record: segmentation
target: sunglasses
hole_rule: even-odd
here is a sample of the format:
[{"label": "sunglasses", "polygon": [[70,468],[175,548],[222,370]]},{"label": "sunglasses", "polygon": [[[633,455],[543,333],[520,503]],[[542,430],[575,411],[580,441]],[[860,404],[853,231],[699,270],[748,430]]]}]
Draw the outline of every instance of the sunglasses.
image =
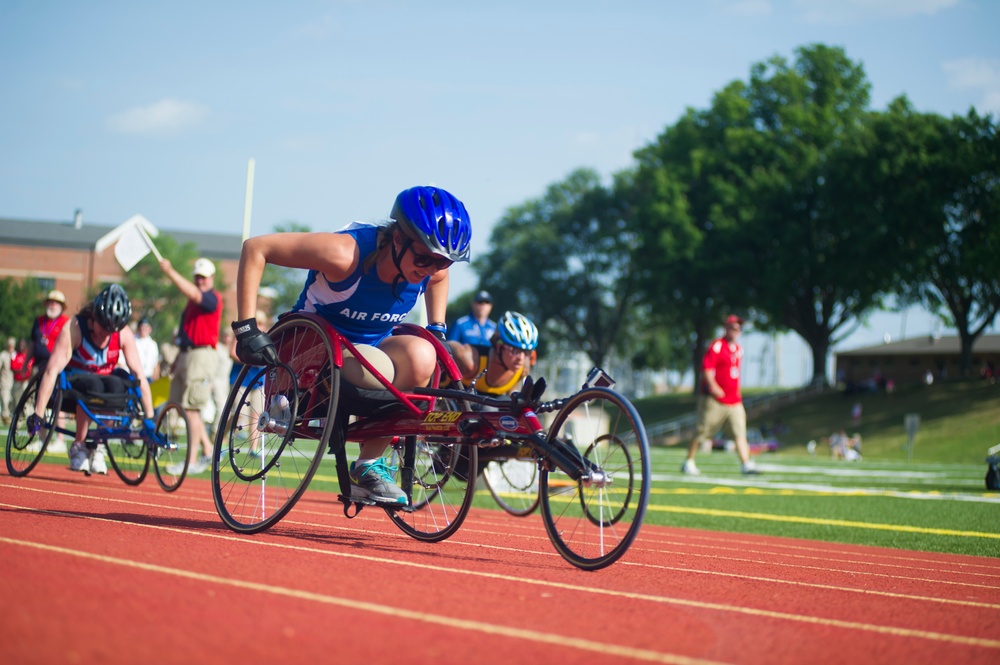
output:
[{"label": "sunglasses", "polygon": [[450,259],[432,254],[418,252],[411,243],[409,247],[413,256],[413,262],[415,266],[421,268],[434,267],[435,270],[443,270],[448,268],[454,263]]},{"label": "sunglasses", "polygon": [[527,355],[529,352],[526,350],[518,348],[505,344],[502,348],[506,351],[512,355]]}]

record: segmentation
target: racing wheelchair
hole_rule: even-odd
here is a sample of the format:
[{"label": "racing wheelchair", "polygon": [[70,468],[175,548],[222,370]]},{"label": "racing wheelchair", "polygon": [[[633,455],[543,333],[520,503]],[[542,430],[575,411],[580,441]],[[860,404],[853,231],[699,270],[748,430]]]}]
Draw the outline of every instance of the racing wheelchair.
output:
[{"label": "racing wheelchair", "polygon": [[[41,460],[53,435],[58,432],[73,438],[76,430],[59,427],[57,421],[60,411],[75,415],[77,403],[92,421],[85,443],[103,445],[113,470],[128,485],[136,486],[143,482],[152,465],[158,483],[164,491],[173,492],[179,488],[187,473],[190,427],[186,413],[178,404],[169,402],[159,408],[155,421],[155,431],[168,445],[157,445],[143,436],[141,429],[144,416],[138,379],[130,378],[125,381],[127,390],[124,394],[81,394],[70,386],[66,372],[61,372],[45,410],[41,428],[33,434],[29,432],[27,421],[34,410],[42,373],[38,372],[29,381],[13,413],[6,444],[6,467],[13,477],[27,476]],[[182,463],[182,472],[172,474],[166,468],[174,463]]]},{"label": "racing wheelchair", "polygon": [[[435,345],[439,364],[429,386],[404,393],[391,384],[329,323],[315,314],[297,313],[283,316],[268,333],[277,348],[278,363],[269,367],[244,366],[220,415],[212,469],[213,498],[220,517],[229,528],[247,534],[264,531],[285,517],[310,485],[338,491],[345,516],[354,518],[365,506],[378,505],[403,532],[426,543],[444,540],[457,531],[473,505],[479,449],[516,444],[537,470],[537,497],[546,531],[556,550],[569,562],[584,570],[598,570],[621,558],[638,534],[648,502],[650,477],[649,443],[640,418],[631,403],[616,391],[590,381],[573,396],[543,403],[544,380],[526,382],[520,393],[501,398],[479,395],[462,387],[458,369],[445,346],[421,326],[400,323],[393,333],[419,335]],[[394,479],[408,497],[404,506],[378,504],[352,496],[346,442],[363,442],[375,439],[391,439]],[[384,390],[367,390],[340,379],[347,352],[382,382]],[[261,385],[262,399],[250,397],[253,384]],[[439,387],[448,378],[455,387]]]}]

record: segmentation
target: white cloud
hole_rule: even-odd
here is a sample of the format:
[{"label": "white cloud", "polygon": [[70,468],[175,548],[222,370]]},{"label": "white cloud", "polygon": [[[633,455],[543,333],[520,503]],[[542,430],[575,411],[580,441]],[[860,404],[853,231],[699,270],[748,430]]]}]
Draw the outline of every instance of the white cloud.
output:
[{"label": "white cloud", "polygon": [[860,22],[873,19],[902,18],[917,15],[932,15],[957,5],[960,0],[793,0],[793,4],[802,12],[802,18],[811,23],[833,23],[838,24]]},{"label": "white cloud", "polygon": [[209,108],[201,104],[169,98],[166,98],[147,106],[135,107],[114,115],[108,119],[108,125],[112,130],[123,134],[147,136],[161,136],[178,135],[201,124],[209,113]]},{"label": "white cloud", "polygon": [[979,113],[1000,113],[1000,60],[971,57],[944,62],[942,66],[950,87],[958,89],[968,89],[982,91],[982,100],[975,105]]}]

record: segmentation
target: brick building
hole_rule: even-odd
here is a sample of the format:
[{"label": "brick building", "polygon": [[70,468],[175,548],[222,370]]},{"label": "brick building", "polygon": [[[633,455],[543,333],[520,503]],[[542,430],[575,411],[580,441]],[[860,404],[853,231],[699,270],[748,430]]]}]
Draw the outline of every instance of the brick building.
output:
[{"label": "brick building", "polygon": [[[35,279],[43,290],[60,289],[67,297],[67,312],[75,312],[82,306],[88,293],[100,284],[121,281],[123,273],[114,255],[114,241],[127,221],[118,226],[84,223],[79,211],[73,221],[57,222],[0,218],[0,278],[12,277],[18,280]],[[228,287],[224,295],[224,321],[235,320],[236,293],[235,286],[242,240],[239,235],[169,231],[162,231],[181,244],[192,243],[197,247],[199,255],[213,260]],[[143,218],[143,226],[155,237],[162,232]],[[164,275],[164,288],[175,288]]]}]

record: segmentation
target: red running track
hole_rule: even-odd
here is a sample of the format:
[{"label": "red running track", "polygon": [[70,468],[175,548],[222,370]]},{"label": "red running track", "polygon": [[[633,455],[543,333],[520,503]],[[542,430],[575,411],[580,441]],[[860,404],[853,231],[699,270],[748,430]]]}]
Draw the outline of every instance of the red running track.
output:
[{"label": "red running track", "polygon": [[218,663],[333,662],[340,657],[356,663],[569,663],[598,662],[863,664],[868,663],[1000,663],[1000,570],[995,559],[646,526],[625,558],[605,570],[589,573],[575,569],[554,552],[539,517],[515,518],[498,511],[474,511],[457,534],[441,544],[424,544],[406,537],[378,510],[369,508],[350,521],[331,494],[307,494],[290,515],[266,533],[246,537],[226,530],[215,512],[208,481],[190,477],[176,494],[164,494],[150,479],[139,488],[126,487],[115,476],[87,478],[57,466],[41,465],[27,478],[0,477],[0,556],[3,562],[0,633],[4,663]]}]

